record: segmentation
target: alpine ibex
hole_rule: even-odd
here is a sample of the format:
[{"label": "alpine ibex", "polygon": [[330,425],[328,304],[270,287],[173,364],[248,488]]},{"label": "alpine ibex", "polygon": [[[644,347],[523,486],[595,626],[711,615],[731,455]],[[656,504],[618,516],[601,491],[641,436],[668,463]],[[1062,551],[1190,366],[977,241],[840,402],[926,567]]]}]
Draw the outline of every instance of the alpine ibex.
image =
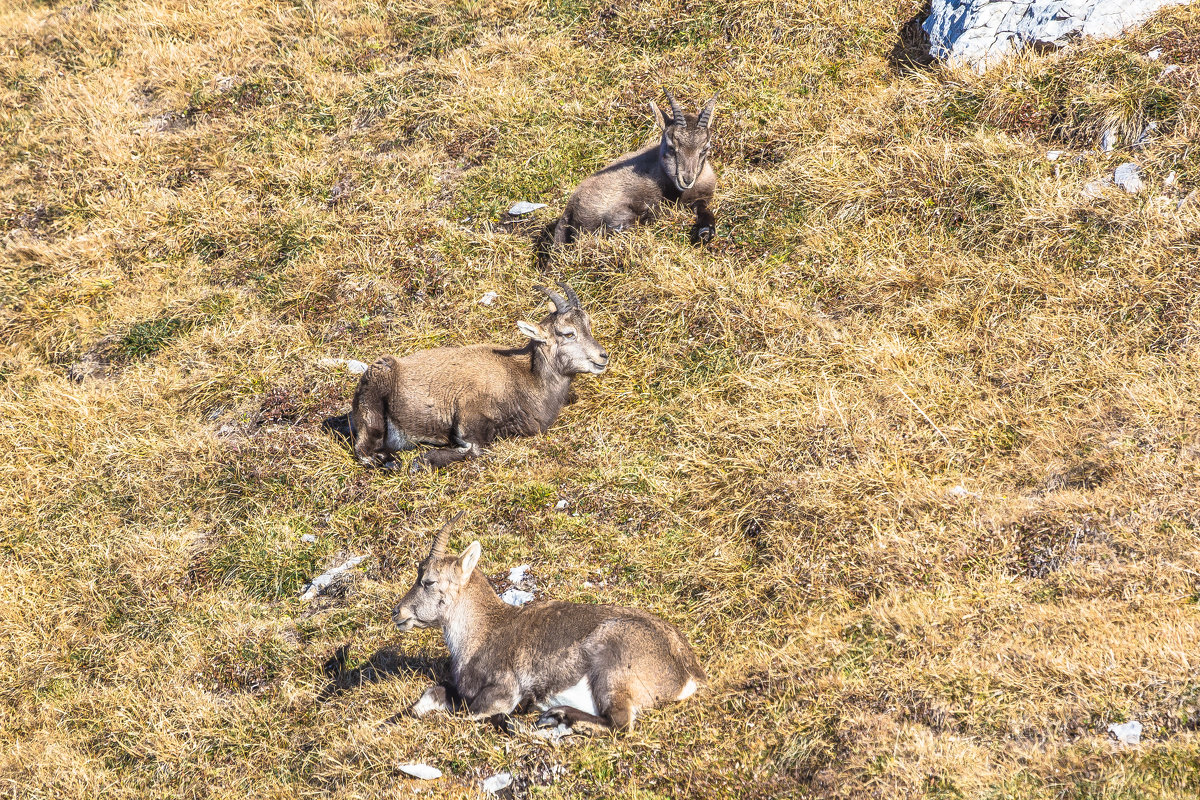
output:
[{"label": "alpine ibex", "polygon": [[649,101],[653,116],[661,132],[659,140],[638,151],[624,155],[584,180],[570,197],[554,231],[553,244],[559,246],[570,243],[579,232],[621,231],[637,223],[651,220],[661,203],[671,201],[695,210],[696,220],[691,232],[692,242],[696,244],[710,242],[715,232],[715,217],[710,207],[716,184],[716,174],[707,161],[711,141],[710,128],[717,98],[711,98],[698,114],[685,113],[669,92],[665,92],[672,114],[663,113],[654,101]]},{"label": "alpine ibex", "polygon": [[565,297],[545,287],[535,287],[549,297],[555,309],[537,324],[520,321],[516,327],[531,341],[517,349],[488,344],[423,350],[401,358],[386,356],[374,362],[362,376],[354,396],[351,421],[355,455],[366,466],[394,466],[393,453],[423,444],[437,447],[414,460],[410,472],[426,466],[434,469],[477,455],[497,438],[543,434],[554,422],[567,400],[572,377],[581,373],[602,374],[610,357],[592,336],[590,320],[573,289],[560,283]]},{"label": "alpine ibex", "polygon": [[518,608],[504,603],[476,567],[481,554],[480,542],[474,541],[458,556],[445,554],[450,530],[461,514],[438,531],[428,556],[419,566],[415,583],[393,611],[393,620],[402,632],[415,628],[440,627],[450,656],[453,687],[431,686],[411,708],[417,717],[462,706],[477,720],[510,714],[529,703],[542,711],[537,725],[566,724],[583,732],[610,729],[630,729],[641,710],[689,697],[706,683],[706,676],[687,641],[674,626],[649,613],[631,608],[540,600]]}]

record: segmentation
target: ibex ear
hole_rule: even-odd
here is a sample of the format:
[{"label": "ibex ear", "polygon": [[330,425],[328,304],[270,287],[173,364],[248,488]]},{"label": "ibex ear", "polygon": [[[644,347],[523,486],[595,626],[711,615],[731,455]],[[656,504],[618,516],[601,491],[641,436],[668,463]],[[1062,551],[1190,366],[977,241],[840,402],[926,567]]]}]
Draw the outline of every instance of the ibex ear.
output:
[{"label": "ibex ear", "polygon": [[520,321],[516,324],[520,332],[527,337],[535,341],[544,342],[548,341],[549,336],[545,330],[539,325],[524,321]]},{"label": "ibex ear", "polygon": [[469,545],[458,558],[458,563],[462,576],[464,580],[468,579],[471,575],[479,560],[481,555],[481,544],[477,539]]},{"label": "ibex ear", "polygon": [[653,99],[649,103],[656,126],[661,130],[665,130],[671,123],[672,119],[661,111]]}]

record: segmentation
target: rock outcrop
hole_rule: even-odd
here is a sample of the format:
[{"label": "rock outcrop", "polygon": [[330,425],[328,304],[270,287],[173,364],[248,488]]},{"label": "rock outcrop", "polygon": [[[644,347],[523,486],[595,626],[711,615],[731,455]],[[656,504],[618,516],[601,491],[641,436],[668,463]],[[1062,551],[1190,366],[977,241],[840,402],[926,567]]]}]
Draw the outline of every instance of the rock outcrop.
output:
[{"label": "rock outcrop", "polygon": [[1058,46],[1077,37],[1112,37],[1146,21],[1160,8],[1183,4],[1191,0],[932,0],[929,15],[923,27],[930,39],[930,55],[951,65],[970,65],[982,71],[1012,53],[1030,46]]}]

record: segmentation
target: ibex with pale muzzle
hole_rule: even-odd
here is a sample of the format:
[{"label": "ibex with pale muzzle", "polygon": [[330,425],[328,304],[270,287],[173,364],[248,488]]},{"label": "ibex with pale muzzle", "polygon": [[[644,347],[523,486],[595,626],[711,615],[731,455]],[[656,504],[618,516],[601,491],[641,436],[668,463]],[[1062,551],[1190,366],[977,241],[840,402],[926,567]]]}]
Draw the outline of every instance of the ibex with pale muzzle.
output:
[{"label": "ibex with pale muzzle", "polygon": [[671,110],[670,114],[662,112],[654,101],[649,101],[653,116],[661,132],[659,140],[636,152],[624,155],[583,181],[571,196],[554,230],[553,241],[555,246],[567,245],[581,232],[621,231],[635,224],[651,220],[663,202],[673,202],[694,210],[697,218],[690,235],[694,244],[710,242],[715,232],[715,217],[710,206],[716,186],[716,174],[707,160],[711,143],[710,127],[716,102],[715,96],[697,114],[685,113],[670,93],[665,91]]},{"label": "ibex with pale muzzle", "polygon": [[482,551],[477,540],[456,556],[445,553],[451,528],[462,512],[439,530],[428,557],[418,566],[416,582],[396,607],[392,618],[402,632],[415,628],[441,627],[450,658],[453,684],[432,686],[411,708],[416,716],[463,707],[477,720],[508,714],[529,704],[541,710],[538,725],[566,724],[583,732],[631,728],[639,712],[668,702],[687,699],[706,683],[706,677],[691,648],[677,628],[658,617],[634,608],[540,600],[518,608],[503,603],[476,567]]},{"label": "ibex with pale muzzle", "polygon": [[523,347],[511,348],[490,344],[422,350],[402,358],[387,356],[375,361],[362,376],[354,396],[351,421],[355,454],[365,466],[394,466],[393,454],[422,444],[436,447],[413,461],[410,472],[426,467],[436,468],[481,454],[483,448],[499,438],[542,434],[553,424],[567,400],[572,378],[579,374],[603,374],[610,358],[592,335],[590,320],[573,289],[560,283],[565,296],[545,287],[535,287],[549,297],[555,309],[538,323],[518,322],[516,327],[531,341]]}]

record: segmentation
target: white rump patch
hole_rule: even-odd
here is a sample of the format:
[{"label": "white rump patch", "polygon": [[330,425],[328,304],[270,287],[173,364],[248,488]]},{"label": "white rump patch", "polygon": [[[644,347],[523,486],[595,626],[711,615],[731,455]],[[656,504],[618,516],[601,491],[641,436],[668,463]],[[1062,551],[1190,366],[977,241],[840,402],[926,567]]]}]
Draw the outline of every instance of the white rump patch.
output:
[{"label": "white rump patch", "polygon": [[557,706],[569,706],[593,715],[598,714],[588,679],[585,675],[578,683],[571,687],[547,698],[538,704],[540,710],[545,710]]},{"label": "white rump patch", "polygon": [[392,424],[390,420],[385,423],[386,427],[386,437],[385,444],[387,449],[394,452],[406,450],[415,447],[414,443],[401,431]]},{"label": "white rump patch", "polygon": [[698,689],[698,685],[694,679],[689,679],[682,689],[676,700],[683,700],[688,698],[694,694]]}]

